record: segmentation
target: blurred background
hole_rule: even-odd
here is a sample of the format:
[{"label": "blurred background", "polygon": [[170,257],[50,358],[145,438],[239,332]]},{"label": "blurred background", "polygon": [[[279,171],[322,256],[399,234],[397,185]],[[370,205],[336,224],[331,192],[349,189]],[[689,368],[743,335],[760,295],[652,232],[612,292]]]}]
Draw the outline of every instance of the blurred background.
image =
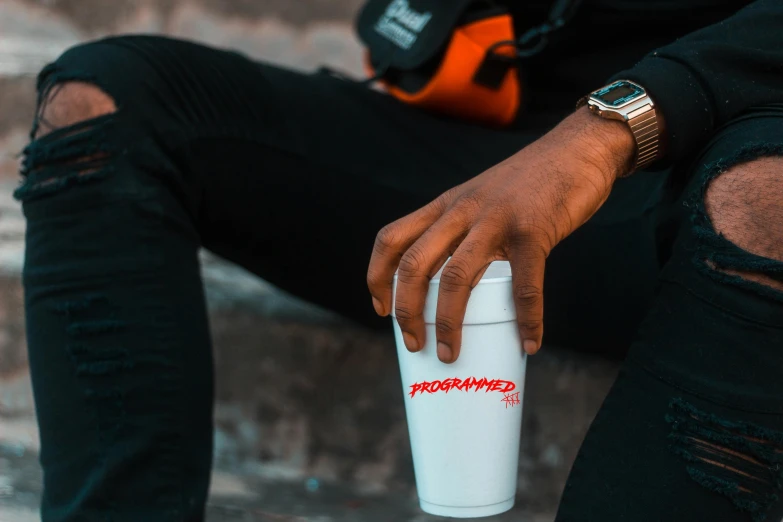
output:
[{"label": "blurred background", "polygon": [[[249,274],[204,252],[202,259],[215,350],[217,383],[214,470],[208,512],[209,521],[328,522],[332,521],[427,522],[439,520],[418,510],[399,376],[390,325],[388,334],[369,332],[285,294]],[[24,252],[24,222],[19,205],[10,196],[17,183],[18,157],[26,142],[35,100],[35,74],[45,64],[74,43],[116,33],[163,33],[245,52],[251,57],[306,71],[325,65],[360,76],[362,51],[353,31],[353,18],[363,0],[0,0],[0,522],[36,521],[42,475],[37,461],[39,444],[27,364],[20,274]],[[530,360],[526,388],[517,502],[512,512],[483,521],[551,521],[566,477],[581,440],[615,374],[616,364],[547,347]]]}]

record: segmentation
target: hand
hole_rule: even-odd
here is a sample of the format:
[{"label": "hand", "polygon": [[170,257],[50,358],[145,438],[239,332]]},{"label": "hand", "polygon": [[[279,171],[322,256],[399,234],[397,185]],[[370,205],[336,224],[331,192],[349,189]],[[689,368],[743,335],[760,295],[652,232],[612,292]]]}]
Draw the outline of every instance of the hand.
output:
[{"label": "hand", "polygon": [[589,219],[607,199],[614,181],[630,169],[635,149],[634,137],[624,123],[598,118],[583,107],[567,118],[551,131],[507,160],[445,193],[424,207],[386,226],[378,233],[370,262],[367,279],[376,312],[383,316],[390,314],[394,272],[399,267],[396,300],[396,315],[407,349],[413,352],[420,350],[425,343],[425,326],[422,314],[430,280],[451,255],[451,259],[441,274],[436,317],[437,355],[442,362],[453,362],[459,356],[462,323],[470,293],[492,261],[510,260],[517,318],[524,350],[531,355],[539,349],[543,334],[543,288],[545,261],[554,246]]}]

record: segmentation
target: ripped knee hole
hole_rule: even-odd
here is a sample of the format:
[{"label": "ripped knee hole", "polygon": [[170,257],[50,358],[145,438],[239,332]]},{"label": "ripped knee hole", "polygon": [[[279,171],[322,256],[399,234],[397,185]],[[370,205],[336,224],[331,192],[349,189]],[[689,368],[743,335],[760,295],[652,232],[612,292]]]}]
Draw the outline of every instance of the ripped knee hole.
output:
[{"label": "ripped knee hole", "polygon": [[723,281],[736,283],[749,282],[754,289],[763,288],[783,299],[783,215],[783,145],[754,144],[740,151],[736,157],[720,161],[709,167],[701,195],[702,200],[694,203],[697,210],[696,226],[703,242],[699,251],[700,261],[712,272],[724,275]]},{"label": "ripped knee hole", "polygon": [[24,183],[13,193],[16,199],[25,201],[61,190],[68,186],[102,178],[112,170],[110,160],[116,148],[106,140],[107,131],[113,122],[117,107],[113,98],[93,84],[76,81],[50,83],[41,87],[37,112],[31,133],[32,142],[24,149],[21,171]]}]

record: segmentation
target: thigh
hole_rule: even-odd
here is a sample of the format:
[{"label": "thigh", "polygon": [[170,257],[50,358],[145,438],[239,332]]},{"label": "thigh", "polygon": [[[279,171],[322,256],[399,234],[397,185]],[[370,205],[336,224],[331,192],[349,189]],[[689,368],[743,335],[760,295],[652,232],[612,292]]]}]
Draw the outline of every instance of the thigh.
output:
[{"label": "thigh", "polygon": [[[564,115],[530,111],[515,129],[503,130],[481,127],[420,112],[366,86],[320,74],[302,74],[254,62],[238,54],[162,37],[134,36],[109,38],[60,60],[62,68],[76,69],[88,60],[98,79],[140,130],[164,149],[171,164],[149,168],[150,173],[163,178],[181,199],[193,218],[204,246],[296,295],[371,325],[388,324],[374,316],[365,282],[366,267],[376,233],[384,225],[428,203],[444,191],[484,171],[537,138]],[[622,349],[648,306],[657,272],[656,214],[665,175],[641,175],[619,182],[609,200],[592,220],[555,249],[549,261],[545,285],[548,338],[562,344],[599,349]],[[619,317],[620,326],[609,324]]]},{"label": "thigh", "polygon": [[[704,199],[708,185],[734,164],[750,161],[759,156],[783,154],[783,112],[770,112],[734,123],[720,132],[695,163],[696,168],[686,196],[692,219],[683,225],[672,256],[662,272],[658,292],[617,379],[593,423],[576,460],[564,492],[557,520],[563,522],[580,520],[691,521],[700,520],[750,521],[778,521],[783,515],[783,504],[780,500],[783,456],[783,378],[783,292],[726,272],[733,269],[777,278],[783,269],[783,260],[764,257],[741,249],[716,232],[705,210]],[[756,224],[770,234],[780,229],[780,212],[771,212],[768,222]],[[770,190],[749,182],[743,190]]]}]

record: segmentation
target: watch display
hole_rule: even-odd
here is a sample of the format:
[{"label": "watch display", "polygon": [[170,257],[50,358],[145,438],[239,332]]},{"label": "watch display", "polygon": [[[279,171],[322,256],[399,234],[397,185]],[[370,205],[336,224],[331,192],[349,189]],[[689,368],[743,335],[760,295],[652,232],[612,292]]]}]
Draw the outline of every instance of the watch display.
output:
[{"label": "watch display", "polygon": [[592,96],[604,104],[611,107],[618,107],[637,98],[638,97],[644,95],[644,90],[639,86],[628,81],[622,80],[611,84],[593,93]]}]

